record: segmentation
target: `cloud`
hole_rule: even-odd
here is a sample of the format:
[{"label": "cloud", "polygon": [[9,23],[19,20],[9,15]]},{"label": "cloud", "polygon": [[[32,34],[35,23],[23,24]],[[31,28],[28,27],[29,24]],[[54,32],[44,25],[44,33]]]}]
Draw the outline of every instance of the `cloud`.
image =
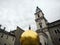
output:
[{"label": "cloud", "polygon": [[[59,18],[60,20],[60,12],[59,14],[60,8],[60,1],[58,0],[39,0],[37,3],[37,4],[42,10],[45,15],[44,15],[50,23],[51,22],[58,20]],[[50,21],[50,19],[51,19],[51,20]]]},{"label": "cloud", "polygon": [[[8,27],[6,29],[7,31],[14,30],[15,29],[17,25],[23,29],[26,30],[28,29],[29,25],[31,25],[32,29],[36,30],[37,29],[36,26],[34,14],[35,12],[36,6],[39,6],[42,10],[45,15],[44,15],[47,19],[50,23],[51,22],[55,20],[56,20],[60,19],[60,15],[59,17],[60,13],[59,14],[60,10],[60,1],[58,0],[0,0],[0,24],[1,24],[6,27]],[[51,18],[51,16],[52,16],[52,17]],[[52,19],[53,17],[53,20]],[[50,21],[50,19],[51,19],[51,20]]]}]

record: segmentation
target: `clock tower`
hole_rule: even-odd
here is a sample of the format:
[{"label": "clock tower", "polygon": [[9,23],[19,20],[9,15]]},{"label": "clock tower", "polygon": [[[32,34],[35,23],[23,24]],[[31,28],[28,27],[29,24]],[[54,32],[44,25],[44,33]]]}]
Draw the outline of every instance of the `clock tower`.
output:
[{"label": "clock tower", "polygon": [[36,31],[39,35],[40,39],[40,43],[43,45],[52,45],[52,43],[49,32],[48,33],[48,28],[47,24],[48,22],[44,16],[44,14],[41,9],[37,6],[35,14],[35,19],[37,27],[37,30]]}]

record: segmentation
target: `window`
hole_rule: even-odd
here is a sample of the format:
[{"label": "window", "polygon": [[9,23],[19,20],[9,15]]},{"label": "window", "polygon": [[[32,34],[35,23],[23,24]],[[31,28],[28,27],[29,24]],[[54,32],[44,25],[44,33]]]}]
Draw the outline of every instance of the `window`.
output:
[{"label": "window", "polygon": [[57,33],[57,31],[55,30],[56,35]]},{"label": "window", "polygon": [[45,44],[46,45],[46,41]]},{"label": "window", "polygon": [[3,38],[3,36],[0,37]]},{"label": "window", "polygon": [[6,45],[6,44],[7,43],[3,44]]},{"label": "window", "polygon": [[2,33],[1,38],[3,38],[4,33],[3,35]]},{"label": "window", "polygon": [[55,30],[56,35],[58,33],[60,33],[59,29]]},{"label": "window", "polygon": [[39,18],[39,13],[38,16]]},{"label": "window", "polygon": [[59,29],[57,29],[57,32],[60,33]]},{"label": "window", "polygon": [[60,37],[59,40],[60,42]]},{"label": "window", "polygon": [[40,28],[42,28],[42,25],[40,25]]},{"label": "window", "polygon": [[42,43],[39,44],[42,45]]},{"label": "window", "polygon": [[42,28],[42,24],[40,22],[39,24],[40,28]]}]

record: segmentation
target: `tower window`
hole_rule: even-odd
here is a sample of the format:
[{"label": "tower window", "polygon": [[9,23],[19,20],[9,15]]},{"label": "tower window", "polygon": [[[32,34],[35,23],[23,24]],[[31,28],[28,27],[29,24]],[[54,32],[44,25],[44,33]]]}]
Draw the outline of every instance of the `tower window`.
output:
[{"label": "tower window", "polygon": [[42,24],[40,22],[39,24],[40,28],[42,28]]},{"label": "tower window", "polygon": [[39,18],[39,13],[38,16]]},{"label": "tower window", "polygon": [[40,25],[40,28],[42,28],[42,25]]}]

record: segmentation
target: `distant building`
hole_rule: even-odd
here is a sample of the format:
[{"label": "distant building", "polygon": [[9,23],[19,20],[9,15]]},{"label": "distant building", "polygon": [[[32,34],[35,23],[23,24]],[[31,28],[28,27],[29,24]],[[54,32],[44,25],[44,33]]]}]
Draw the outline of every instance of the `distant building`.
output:
[{"label": "distant building", "polygon": [[6,29],[1,29],[1,26],[0,29],[0,45],[14,45],[15,41],[15,35],[12,34],[6,31],[4,30]]},{"label": "distant building", "polygon": [[1,29],[1,24],[0,27],[0,45],[20,45],[20,37],[23,31],[24,33],[24,30],[23,30],[17,26],[17,29],[13,31],[8,32],[4,30],[6,29],[4,28],[5,29]]},{"label": "distant building", "polygon": [[[38,6],[36,9],[35,16],[35,20],[37,28],[36,32],[38,33],[40,40],[40,45],[60,45],[60,20],[59,20],[49,23],[44,16],[44,14],[40,8]],[[4,30],[6,29],[4,28],[5,29],[1,29],[1,24],[0,27],[0,45],[21,45],[20,40],[21,35],[24,31],[24,30],[17,26],[17,29],[13,31],[8,32]]]}]

